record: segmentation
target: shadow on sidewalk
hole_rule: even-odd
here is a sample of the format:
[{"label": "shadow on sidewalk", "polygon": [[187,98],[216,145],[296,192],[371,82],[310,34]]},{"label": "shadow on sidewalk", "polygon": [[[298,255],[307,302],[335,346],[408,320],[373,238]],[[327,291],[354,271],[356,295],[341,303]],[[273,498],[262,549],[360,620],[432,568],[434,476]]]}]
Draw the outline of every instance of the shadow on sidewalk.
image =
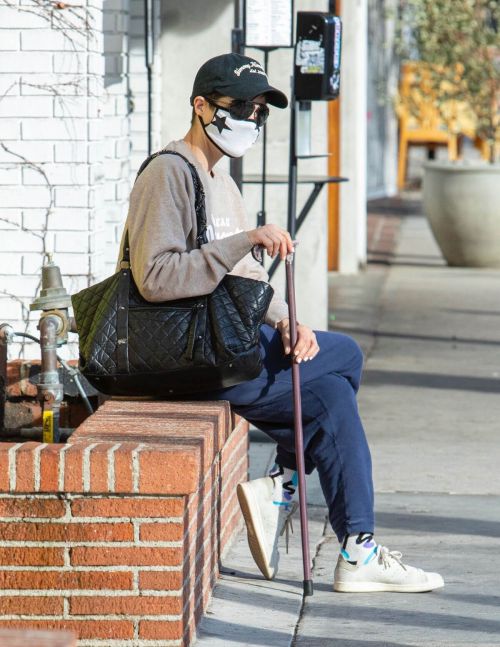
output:
[{"label": "shadow on sidewalk", "polygon": [[[403,333],[387,331],[382,331],[350,326],[344,326],[340,324],[337,326],[338,330],[344,333],[353,335],[358,334],[375,335],[382,338],[408,339],[435,342],[441,342],[457,344],[487,345],[500,346],[500,341],[484,339],[458,337],[451,335],[427,335],[411,333]],[[494,313],[499,315],[500,313]]]},{"label": "shadow on sidewalk", "polygon": [[427,373],[423,372],[416,373],[408,371],[388,371],[373,369],[366,369],[363,374],[363,384],[373,386],[385,386],[389,385],[415,387],[431,389],[470,391],[482,393],[495,393],[500,394],[500,380],[495,378],[486,378]]},{"label": "shadow on sidewalk", "polygon": [[402,529],[409,532],[414,531],[420,533],[424,527],[426,532],[442,533],[446,534],[489,537],[496,538],[500,537],[500,522],[456,517],[450,517],[424,514],[412,512],[407,514],[399,512],[382,512],[376,511],[376,527],[383,528],[392,530],[397,529]]},{"label": "shadow on sidewalk", "polygon": [[249,636],[251,636],[251,645],[262,645],[267,647],[273,645],[284,645],[289,643],[288,637],[288,633],[269,629],[257,628],[254,626],[247,626],[237,621],[235,622],[221,621],[205,615],[203,636],[205,640],[209,640],[211,636],[220,640],[223,636],[227,637],[226,645],[240,644],[249,645]]},{"label": "shadow on sidewalk", "polygon": [[[381,606],[364,606],[361,615],[356,605],[340,604],[336,600],[335,604],[318,603],[309,605],[307,612],[311,618],[320,618],[324,617],[330,620],[337,617],[340,622],[356,617],[356,622],[360,624],[358,631],[362,631],[362,623],[372,623],[385,625],[389,622],[392,626],[399,625],[411,627],[444,628],[448,631],[463,631],[468,632],[472,631],[496,635],[500,635],[500,621],[492,620],[482,617],[471,617],[446,613],[438,613],[398,608],[396,614],[393,608]],[[444,590],[438,593],[430,594],[437,598],[446,598],[448,592]],[[315,585],[317,590],[328,589],[327,585],[320,583]],[[314,644],[310,636],[305,637],[308,647]],[[398,594],[398,600],[403,599],[404,594]],[[371,594],[375,603],[376,594]],[[343,642],[334,642],[335,647]],[[349,594],[354,598],[356,594]],[[416,594],[406,594],[411,596]]]},{"label": "shadow on sidewalk", "polygon": [[396,196],[392,197],[381,198],[368,201],[367,208],[369,213],[390,217],[403,218],[406,216],[423,216],[422,207],[422,200],[419,198],[412,199],[407,197]]}]

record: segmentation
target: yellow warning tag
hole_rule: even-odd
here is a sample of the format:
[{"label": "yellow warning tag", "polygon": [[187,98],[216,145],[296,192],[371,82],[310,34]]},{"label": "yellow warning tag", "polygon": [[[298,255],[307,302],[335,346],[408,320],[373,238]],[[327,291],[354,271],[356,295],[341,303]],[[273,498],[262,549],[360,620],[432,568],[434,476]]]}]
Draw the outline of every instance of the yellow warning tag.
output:
[{"label": "yellow warning tag", "polygon": [[43,432],[42,439],[44,443],[54,443],[54,425],[53,410],[43,410],[42,429]]}]

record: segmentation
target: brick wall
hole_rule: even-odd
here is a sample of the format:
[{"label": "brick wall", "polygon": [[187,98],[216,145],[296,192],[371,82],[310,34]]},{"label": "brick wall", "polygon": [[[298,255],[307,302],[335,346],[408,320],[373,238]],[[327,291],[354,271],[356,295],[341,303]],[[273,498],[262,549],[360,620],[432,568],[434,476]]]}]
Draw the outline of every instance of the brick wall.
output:
[{"label": "brick wall", "polygon": [[[2,257],[0,272],[0,318],[20,325],[19,320],[27,316],[21,304],[28,305],[36,293],[44,251],[55,252],[69,289],[77,288],[98,272],[92,252],[99,244],[91,222],[101,203],[102,181],[96,175],[94,165],[100,154],[101,143],[98,134],[100,123],[99,105],[102,93],[102,35],[90,40],[76,30],[63,31],[55,28],[55,17],[52,23],[23,1],[16,7],[0,6],[0,36],[1,60],[0,87],[0,250]],[[101,25],[102,16],[97,3],[83,2],[81,15],[87,10],[96,25]]]},{"label": "brick wall", "polygon": [[128,28],[129,16],[126,2],[110,3],[105,2],[103,8],[103,48],[105,65],[104,88],[107,99],[104,105],[102,122],[106,136],[104,140],[105,147],[101,173],[104,177],[104,203],[105,209],[104,218],[99,225],[105,230],[105,247],[101,250],[105,275],[113,274],[116,261],[116,250],[121,224],[126,216],[128,196],[130,185],[130,163],[129,159],[131,144],[129,133],[130,128],[129,119],[131,105],[128,93]]},{"label": "brick wall", "polygon": [[[60,28],[59,17],[69,15],[67,10],[56,9],[44,19],[39,7],[34,7],[26,0],[12,0],[12,6],[0,5],[0,255],[0,321],[6,321],[21,331],[29,314],[27,308],[37,292],[44,251],[54,252],[56,263],[60,264],[66,289],[72,293],[114,272],[122,224],[127,214],[129,193],[138,167],[147,154],[146,83],[144,48],[143,1],[136,0],[84,0],[72,9],[74,25],[80,24],[76,16],[89,18],[90,31]],[[155,11],[154,30],[153,149],[160,146],[158,89],[161,82],[161,66],[157,48],[160,7],[159,0],[154,0]],[[74,341],[62,354],[77,357]],[[17,356],[22,346],[18,343],[11,346],[11,357]],[[23,356],[38,357],[38,348],[29,348]],[[38,334],[33,323],[29,331]]]},{"label": "brick wall", "polygon": [[76,640],[74,634],[68,632],[31,630],[18,630],[0,629],[0,647],[76,647]]},{"label": "brick wall", "polygon": [[58,628],[77,632],[80,647],[109,647],[111,639],[122,647],[188,645],[193,639],[196,624],[207,604],[217,575],[219,559],[242,522],[235,494],[236,483],[247,478],[247,421],[231,413],[228,402],[183,402],[108,401],[79,427],[67,445],[0,443],[0,627]]}]

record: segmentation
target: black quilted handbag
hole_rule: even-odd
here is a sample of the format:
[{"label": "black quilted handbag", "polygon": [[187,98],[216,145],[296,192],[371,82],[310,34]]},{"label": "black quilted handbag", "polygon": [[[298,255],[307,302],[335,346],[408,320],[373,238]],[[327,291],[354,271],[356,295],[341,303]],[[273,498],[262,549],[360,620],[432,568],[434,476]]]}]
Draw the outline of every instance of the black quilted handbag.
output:
[{"label": "black quilted handbag", "polygon": [[[152,395],[170,398],[231,386],[255,378],[262,369],[259,328],[263,321],[274,291],[267,282],[227,274],[211,294],[163,302],[149,302],[142,298],[134,282],[129,262],[128,237],[127,231],[121,269],[111,277],[71,296],[79,336],[80,368],[83,374],[95,388],[110,395]],[[195,168],[185,157],[173,151],[161,150],[148,157],[140,167],[137,177],[156,155],[164,153],[176,154],[183,158],[189,166],[195,184],[198,247],[207,242],[205,202],[203,186]]]}]

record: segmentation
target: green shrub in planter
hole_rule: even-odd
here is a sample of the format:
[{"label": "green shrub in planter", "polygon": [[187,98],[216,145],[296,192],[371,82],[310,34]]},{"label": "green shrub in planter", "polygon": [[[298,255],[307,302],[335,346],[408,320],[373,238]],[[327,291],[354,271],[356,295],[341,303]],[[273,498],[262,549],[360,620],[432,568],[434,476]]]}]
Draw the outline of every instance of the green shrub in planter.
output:
[{"label": "green shrub in planter", "polygon": [[498,162],[500,138],[500,0],[402,0],[400,6],[399,34],[407,52],[411,51],[420,62],[419,67],[430,85],[432,98],[450,132],[460,133],[461,121],[456,115],[460,112],[468,114],[476,133],[487,145],[489,164],[476,162],[425,163],[423,190],[424,209],[442,253],[450,265],[489,267],[500,267],[500,166]]}]

